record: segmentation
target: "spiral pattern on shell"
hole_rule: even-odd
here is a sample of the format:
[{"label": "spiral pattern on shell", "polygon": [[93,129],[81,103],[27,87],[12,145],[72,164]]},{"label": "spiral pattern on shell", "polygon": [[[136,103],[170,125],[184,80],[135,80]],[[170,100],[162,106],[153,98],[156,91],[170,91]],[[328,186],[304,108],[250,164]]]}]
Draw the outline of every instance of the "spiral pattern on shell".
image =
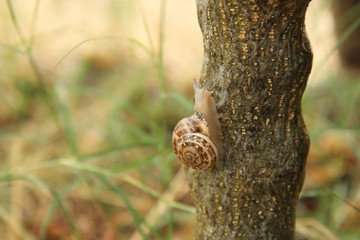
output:
[{"label": "spiral pattern on shell", "polygon": [[176,154],[181,162],[187,166],[197,170],[202,170],[207,169],[213,165],[217,162],[218,154],[217,149],[215,143],[211,140],[207,124],[203,115],[199,112],[195,112],[194,114],[181,120],[176,126],[173,132],[173,136],[172,140],[174,149]]}]

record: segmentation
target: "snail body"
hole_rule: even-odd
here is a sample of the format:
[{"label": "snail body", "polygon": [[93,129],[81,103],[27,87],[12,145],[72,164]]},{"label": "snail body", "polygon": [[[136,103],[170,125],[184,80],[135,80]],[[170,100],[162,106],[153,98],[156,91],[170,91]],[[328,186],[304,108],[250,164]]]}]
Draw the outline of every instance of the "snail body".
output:
[{"label": "snail body", "polygon": [[196,170],[202,170],[207,169],[214,165],[218,160],[222,153],[221,130],[221,126],[218,117],[215,102],[209,91],[204,88],[199,88],[195,81],[194,85],[195,99],[195,108],[194,106],[195,113],[179,121],[174,130],[173,133],[172,141],[175,153],[183,164]]}]

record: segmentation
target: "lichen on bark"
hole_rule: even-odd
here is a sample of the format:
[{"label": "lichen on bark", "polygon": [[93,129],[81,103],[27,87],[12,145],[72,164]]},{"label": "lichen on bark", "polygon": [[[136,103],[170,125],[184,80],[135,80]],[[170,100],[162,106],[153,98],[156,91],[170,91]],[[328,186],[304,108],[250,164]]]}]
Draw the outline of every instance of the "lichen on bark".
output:
[{"label": "lichen on bark", "polygon": [[204,48],[204,60],[200,80],[203,85],[210,81],[208,89],[213,91],[222,128],[224,151],[221,163],[208,170],[202,171],[188,171],[191,192],[197,211],[197,221],[196,240],[223,239],[283,239],[290,240],[294,238],[295,210],[303,182],[305,163],[309,145],[309,140],[301,112],[301,100],[312,65],[312,56],[304,25],[304,19],[309,0],[197,0],[198,17],[203,36]]}]

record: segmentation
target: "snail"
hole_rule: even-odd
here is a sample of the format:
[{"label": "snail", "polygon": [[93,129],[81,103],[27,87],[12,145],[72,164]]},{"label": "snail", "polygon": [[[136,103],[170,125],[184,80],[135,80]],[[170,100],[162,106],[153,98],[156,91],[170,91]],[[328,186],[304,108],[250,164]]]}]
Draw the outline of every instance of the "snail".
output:
[{"label": "snail", "polygon": [[210,91],[206,90],[206,86],[203,88],[199,88],[194,80],[195,103],[194,114],[180,120],[173,130],[172,143],[176,154],[181,162],[187,166],[196,170],[204,170],[213,166],[219,159],[222,153],[221,126],[219,121],[214,98],[211,95]]}]

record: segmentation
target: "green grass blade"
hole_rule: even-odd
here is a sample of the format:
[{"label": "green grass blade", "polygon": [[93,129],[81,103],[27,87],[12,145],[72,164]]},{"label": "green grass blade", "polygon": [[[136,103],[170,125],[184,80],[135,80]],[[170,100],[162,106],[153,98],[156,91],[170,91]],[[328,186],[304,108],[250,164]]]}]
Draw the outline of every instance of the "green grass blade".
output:
[{"label": "green grass blade", "polygon": [[163,201],[173,208],[177,208],[177,209],[191,213],[195,213],[195,209],[193,207],[183,204],[173,201],[166,199],[162,196],[162,194],[152,189],[146,185],[135,179],[127,175],[123,175],[119,176],[121,179],[137,187],[147,193]]},{"label": "green grass blade", "polygon": [[11,0],[7,0],[6,2],[7,2],[8,11],[9,11],[12,22],[15,28],[15,30],[20,40],[25,47],[26,41],[26,39],[24,35],[21,30],[16,17],[15,11],[13,7],[12,2]]},{"label": "green grass blade", "polygon": [[173,211],[170,210],[169,212],[169,216],[165,219],[167,219],[167,240],[171,240],[173,239],[174,229],[174,215]]},{"label": "green grass blade", "polygon": [[193,103],[183,96],[179,94],[175,93],[169,93],[167,94],[168,98],[173,99],[181,105],[185,107],[187,111],[189,111],[190,112],[193,108]]},{"label": "green grass blade", "polygon": [[0,181],[8,181],[21,180],[33,183],[34,184],[41,189],[45,190],[47,192],[51,195],[63,214],[67,223],[70,227],[71,231],[76,239],[79,239],[79,235],[77,229],[75,225],[72,217],[70,213],[66,207],[63,203],[61,197],[57,191],[45,182],[39,178],[33,175],[21,174],[16,174],[6,173],[8,174],[4,174],[0,175]]},{"label": "green grass blade", "polygon": [[130,212],[132,216],[136,226],[138,230],[143,238],[144,239],[148,239],[148,238],[145,234],[143,229],[142,228],[142,220],[140,215],[132,205],[130,201],[127,196],[121,188],[116,185],[105,176],[102,174],[97,174],[98,179],[106,186],[120,197],[123,201],[127,207],[127,208]]},{"label": "green grass blade", "polygon": [[91,153],[84,155],[79,156],[79,159],[83,161],[86,160],[88,160],[92,158],[97,158],[111,154],[119,153],[125,150],[128,150],[136,148],[140,149],[144,147],[153,147],[154,145],[152,141],[150,142],[146,142],[148,141],[142,142],[138,141],[138,142],[129,143],[125,143],[117,146],[109,147],[105,149],[101,150]]},{"label": "green grass blade", "polygon": [[321,61],[321,63],[314,73],[314,77],[312,78],[316,79],[317,74],[321,72],[322,68],[326,65],[327,62],[330,58],[340,46],[344,43],[346,39],[348,39],[351,34],[360,26],[360,15],[359,15],[350,26],[346,29],[342,35],[338,37],[338,39],[336,43],[330,50],[325,57],[324,60]]},{"label": "green grass blade", "polygon": [[40,179],[32,175],[23,175],[23,178],[34,183],[38,186],[42,188],[45,188],[52,196],[57,204],[64,215],[65,219],[67,223],[70,227],[71,231],[76,239],[80,239],[79,234],[72,217],[70,213],[66,207],[63,203],[61,198],[57,191],[47,184]]},{"label": "green grass blade", "polygon": [[133,161],[129,163],[122,164],[119,166],[113,166],[109,168],[109,171],[112,173],[110,174],[115,174],[119,173],[132,169],[137,169],[142,166],[149,163],[158,156],[158,153],[154,153],[146,157],[136,160]]},{"label": "green grass blade", "polygon": [[11,51],[18,53],[22,55],[27,55],[27,53],[19,48],[8,44],[0,43],[0,46]]},{"label": "green grass blade", "polygon": [[67,138],[67,142],[71,151],[73,155],[78,156],[78,149],[75,131],[74,132],[74,127],[72,122],[70,113],[65,93],[67,91],[62,87],[58,86],[56,89],[57,96],[59,104],[59,113],[63,120],[65,131],[66,136]]},{"label": "green grass blade", "polygon": [[138,46],[142,49],[150,56],[152,55],[151,51],[143,44],[139,41],[135,39],[127,37],[115,36],[104,36],[102,37],[97,37],[84,40],[78,43],[73,47],[63,56],[58,61],[54,66],[53,69],[54,70],[67,58],[74,52],[83,45],[88,44],[86,43],[103,40],[119,39],[126,40]]},{"label": "green grass blade", "polygon": [[77,186],[79,182],[78,181],[76,182],[72,182],[69,184],[64,186],[63,188],[58,195],[59,195],[59,201],[53,201],[48,207],[48,208],[43,219],[40,227],[40,231],[39,238],[42,240],[46,240],[46,236],[47,230],[52,219],[52,218],[59,206],[59,202],[60,200],[62,202],[64,197],[76,186]]},{"label": "green grass blade", "polygon": [[73,159],[61,159],[58,163],[64,166],[83,171],[89,172],[93,174],[103,175],[103,176],[119,178],[128,183],[140,189],[148,194],[157,198],[163,201],[171,207],[174,208],[191,213],[195,213],[195,209],[193,207],[183,204],[164,198],[161,193],[154,190],[148,186],[133,178],[127,175],[123,174],[116,174],[112,171],[116,171],[118,169],[104,169],[81,162],[79,162]]}]

